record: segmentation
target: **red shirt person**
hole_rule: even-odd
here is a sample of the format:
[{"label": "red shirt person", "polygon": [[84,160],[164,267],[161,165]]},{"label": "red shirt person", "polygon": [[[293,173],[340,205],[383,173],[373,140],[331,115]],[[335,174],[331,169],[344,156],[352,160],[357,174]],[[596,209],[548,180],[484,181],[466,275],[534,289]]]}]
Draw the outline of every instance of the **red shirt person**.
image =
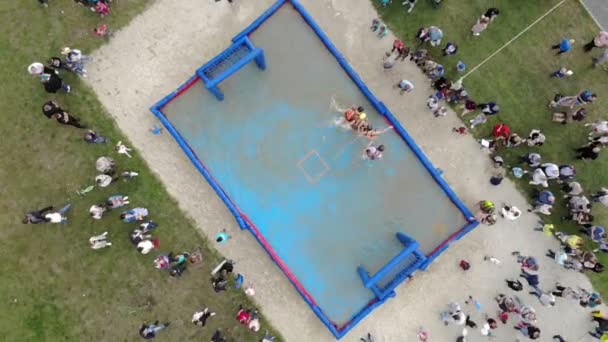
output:
[{"label": "red shirt person", "polygon": [[496,138],[502,138],[507,139],[510,137],[511,133],[510,127],[508,125],[501,123],[494,125],[493,132],[493,136]]},{"label": "red shirt person", "polygon": [[396,50],[400,52],[402,51],[405,46],[403,42],[400,40],[396,39],[393,44],[393,49],[390,51],[393,52]]}]

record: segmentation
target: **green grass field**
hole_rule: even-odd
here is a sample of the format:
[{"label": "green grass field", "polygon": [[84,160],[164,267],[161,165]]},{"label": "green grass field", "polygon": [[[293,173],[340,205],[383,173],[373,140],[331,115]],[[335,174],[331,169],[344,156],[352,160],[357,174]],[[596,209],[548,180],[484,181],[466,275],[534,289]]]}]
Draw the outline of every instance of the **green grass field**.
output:
[{"label": "green grass field", "polygon": [[[464,84],[470,95],[478,102],[497,101],[501,108],[500,114],[484,125],[476,128],[476,137],[490,137],[492,127],[498,122],[506,123],[523,138],[534,128],[541,129],[547,137],[546,145],[536,149],[543,157],[543,161],[560,164],[573,163],[577,170],[576,180],[581,182],[587,195],[608,184],[608,157],[604,150],[597,160],[584,162],[575,161],[574,149],[586,143],[587,131],[581,122],[564,125],[551,122],[552,111],[546,106],[556,93],[575,95],[587,88],[598,94],[599,99],[593,104],[586,106],[589,116],[586,122],[594,121],[604,115],[608,104],[607,74],[605,70],[592,68],[592,60],[600,51],[596,49],[589,53],[583,53],[583,45],[592,39],[599,30],[583,7],[575,0],[567,0],[541,21],[465,79]],[[557,0],[530,1],[526,0],[495,0],[490,3],[482,0],[457,1],[445,0],[439,9],[434,9],[428,0],[419,0],[414,10],[408,15],[399,2],[395,1],[385,9],[374,2],[389,28],[408,45],[415,45],[415,34],[419,28],[434,25],[440,27],[445,32],[441,47],[431,48],[427,46],[434,59],[446,67],[448,77],[455,80],[460,77],[456,71],[456,63],[461,59],[471,70],[561,1]],[[477,19],[489,6],[500,8],[501,15],[478,37],[471,36],[471,28]],[[567,213],[563,201],[554,206],[553,215],[544,217],[545,221],[553,223],[561,230],[573,232],[579,228],[569,222],[559,219]],[[555,50],[550,49],[551,45],[558,43],[563,37],[573,38],[577,41],[572,51],[561,56],[555,56]],[[513,149],[497,151],[511,165],[516,164],[518,157],[534,150],[527,147],[521,146]],[[608,299],[608,273],[590,275],[595,287]],[[596,219],[595,223],[605,226],[608,215],[608,211],[597,203],[592,212]],[[574,75],[565,79],[549,78],[550,73],[565,65],[574,71]],[[442,57],[441,50],[449,40],[458,44],[459,50],[456,56]],[[534,189],[524,179],[517,182],[524,194],[531,196]],[[554,194],[562,196],[557,186],[550,186]],[[608,258],[605,254],[600,256],[603,263],[608,265]],[[471,119],[473,114],[464,118]],[[387,38],[387,45],[392,44]]]},{"label": "green grass field", "polygon": [[[266,321],[262,321],[262,331],[256,335],[237,323],[235,317],[238,305],[252,306],[242,292],[234,290],[215,294],[210,283],[210,270],[221,259],[198,232],[192,221],[185,216],[135,151],[133,159],[113,154],[111,145],[88,145],[82,139],[84,131],[46,119],[41,112],[41,105],[49,99],[55,100],[91,127],[115,141],[121,140],[129,145],[127,139],[120,133],[91,90],[71,74],[61,73],[74,88],[71,94],[47,95],[39,81],[28,74],[26,68],[33,61],[45,62],[49,57],[58,55],[62,46],[78,47],[87,53],[105,42],[89,33],[100,23],[106,23],[116,31],[153,2],[145,0],[117,0],[113,6],[113,13],[104,20],[70,0],[50,0],[50,7],[45,9],[34,0],[0,1],[0,66],[3,72],[0,134],[1,138],[0,185],[0,257],[3,261],[0,265],[0,329],[3,341],[133,341],[141,339],[137,333],[142,321],[170,321],[172,325],[158,336],[164,341],[208,340],[216,328],[222,328],[231,341],[258,341],[263,331],[270,328]],[[136,225],[120,222],[118,210],[107,214],[102,220],[94,221],[88,216],[88,208],[113,194],[129,195],[132,205],[149,207],[153,221],[160,223],[155,233],[160,240],[162,252],[180,252],[202,246],[205,262],[189,269],[181,278],[175,279],[153,268],[154,253],[142,257],[129,243],[128,234]],[[104,189],[96,189],[81,199],[75,191],[92,184],[96,174],[94,162],[101,155],[111,155],[118,161],[120,170],[140,170],[140,177],[129,183],[120,182]],[[51,205],[60,207],[67,202],[73,203],[68,224],[22,225],[21,220],[25,212]],[[218,313],[204,329],[190,323],[191,314],[206,306]],[[109,231],[111,247],[96,252],[88,247],[88,237]]]}]

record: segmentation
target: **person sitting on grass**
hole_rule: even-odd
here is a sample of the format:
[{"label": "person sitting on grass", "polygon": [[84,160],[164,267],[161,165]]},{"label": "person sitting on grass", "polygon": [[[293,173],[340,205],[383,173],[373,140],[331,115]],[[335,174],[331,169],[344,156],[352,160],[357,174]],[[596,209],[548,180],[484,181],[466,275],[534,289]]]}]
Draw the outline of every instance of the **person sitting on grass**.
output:
[{"label": "person sitting on grass", "polygon": [[141,253],[142,254],[148,254],[151,250],[156,249],[157,249],[159,245],[159,241],[158,239],[150,240],[146,240],[148,239],[141,241],[137,244],[137,251]]},{"label": "person sitting on grass", "polygon": [[252,315],[251,313],[251,318],[248,324],[248,328],[254,332],[258,332],[260,329],[260,323],[259,319],[258,312],[257,310],[253,310]]},{"label": "person sitting on grass", "polygon": [[71,204],[68,203],[61,209],[57,212],[48,213],[44,215],[46,222],[66,224],[67,222],[67,218],[64,214],[71,208]]},{"label": "person sitting on grass", "polygon": [[200,311],[194,313],[191,320],[193,324],[204,327],[205,326],[207,321],[210,317],[215,316],[215,312],[211,312],[207,307],[204,310]]},{"label": "person sitting on grass", "polygon": [[579,233],[580,232],[586,235],[594,242],[598,243],[603,240],[607,237],[606,231],[604,227],[596,225],[588,225],[585,227],[583,227],[579,229]]},{"label": "person sitting on grass", "polygon": [[275,342],[275,338],[277,337],[271,335],[268,331],[269,330],[266,330],[264,335],[261,341],[259,342]]},{"label": "person sitting on grass", "polygon": [[104,156],[97,158],[95,165],[97,171],[107,175],[111,175],[115,174],[116,170],[116,163],[113,159],[113,158],[105,156]]},{"label": "person sitting on grass", "polygon": [[573,196],[565,197],[568,201],[567,206],[571,213],[583,212],[588,213],[590,212],[592,206],[590,202],[587,198],[587,197],[583,195],[578,195],[580,196]]},{"label": "person sitting on grass", "polygon": [[138,207],[123,212],[120,216],[121,220],[126,223],[130,223],[138,221],[143,221],[148,215],[149,214],[148,209],[140,207]]},{"label": "person sitting on grass", "polygon": [[573,179],[576,175],[576,170],[574,166],[572,165],[560,165],[559,168],[559,180],[560,184],[561,182]]},{"label": "person sitting on grass", "polygon": [[116,209],[124,206],[130,203],[128,199],[128,196],[117,195],[113,195],[108,198],[105,204],[109,209]]},{"label": "person sitting on grass", "polygon": [[100,174],[95,177],[95,182],[98,187],[103,188],[107,187],[118,180],[118,178],[114,178],[111,176],[107,174]]},{"label": "person sitting on grass", "polygon": [[103,232],[105,233],[99,235],[90,237],[89,240],[90,247],[95,250],[104,248],[112,245],[112,243],[108,241],[107,240],[107,232]]},{"label": "person sitting on grass", "polygon": [[532,152],[521,157],[520,161],[529,165],[527,166],[534,168],[538,167],[541,163],[542,161],[542,157],[539,153],[533,152]]},{"label": "person sitting on grass", "polygon": [[546,139],[545,135],[539,130],[537,129],[532,129],[526,140],[528,146],[532,147],[535,146],[542,146],[544,143]]},{"label": "person sitting on grass", "polygon": [[565,234],[561,232],[556,232],[555,235],[564,245],[572,250],[581,250],[582,247],[584,243],[584,240],[580,237],[576,235],[571,235]]},{"label": "person sitting on grass", "polygon": [[107,143],[108,141],[109,140],[105,137],[99,135],[95,132],[91,130],[89,130],[85,133],[84,138],[85,142],[93,144],[100,144]]},{"label": "person sitting on grass", "polygon": [[151,339],[155,338],[158,333],[166,328],[171,324],[167,322],[165,323],[161,323],[160,324],[158,320],[152,324],[148,324],[144,323],[140,328],[139,332],[140,336],[144,338],[145,339]]},{"label": "person sitting on grass", "polygon": [[593,142],[589,144],[575,150],[578,154],[577,154],[576,158],[580,160],[594,160],[598,158],[601,151],[601,144],[596,142]]},{"label": "person sitting on grass", "polygon": [[223,335],[221,330],[219,329],[217,329],[214,333],[211,338],[211,342],[226,342],[227,340],[225,336]]},{"label": "person sitting on grass", "polygon": [[140,229],[135,229],[130,233],[129,237],[132,244],[136,246],[141,242],[146,240],[150,240],[152,237],[152,235]]},{"label": "person sitting on grass", "polygon": [[245,310],[242,305],[239,305],[239,310],[238,310],[236,318],[238,322],[242,324],[247,325],[251,319],[251,315],[250,310]]},{"label": "person sitting on grass", "polygon": [[103,215],[107,210],[106,206],[104,204],[100,204],[98,205],[93,205],[91,206],[89,211],[92,218],[97,220],[101,219]]}]

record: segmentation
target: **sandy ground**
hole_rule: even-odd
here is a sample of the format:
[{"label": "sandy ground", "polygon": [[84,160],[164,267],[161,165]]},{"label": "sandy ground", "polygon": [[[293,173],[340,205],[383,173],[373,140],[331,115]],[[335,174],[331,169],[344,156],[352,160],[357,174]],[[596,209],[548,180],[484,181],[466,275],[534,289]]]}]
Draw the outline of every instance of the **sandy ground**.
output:
[{"label": "sandy ground", "polygon": [[582,0],[582,2],[587,8],[591,15],[599,26],[604,30],[608,27],[608,4],[603,0]]},{"label": "sandy ground", "polygon": [[[274,0],[238,1],[232,6],[225,2],[193,0],[157,0],[153,6],[116,35],[108,45],[93,53],[96,62],[89,69],[89,82],[115,120],[183,208],[195,221],[203,233],[212,236],[225,227],[234,238],[219,248],[220,252],[236,260],[239,269],[257,288],[256,301],[288,341],[329,341],[333,338],[250,234],[239,230],[233,218],[204,179],[195,169],[168,133],[154,136],[149,130],[157,121],[148,108],[191,76],[196,68],[228,46],[231,37],[258,16]],[[470,293],[483,304],[483,311],[494,314],[497,308],[492,299],[499,292],[510,293],[502,279],[517,276],[518,270],[510,253],[515,250],[538,256],[541,263],[541,287],[548,290],[557,280],[565,285],[591,287],[583,275],[563,271],[551,260],[542,256],[548,248],[557,248],[556,242],[532,230],[538,217],[526,213],[520,220],[508,222],[503,221],[492,227],[481,227],[453,246],[424,273],[419,273],[412,282],[399,287],[396,297],[374,312],[343,340],[354,341],[368,332],[375,334],[377,341],[415,341],[418,328],[423,325],[431,332],[431,341],[454,341],[460,329],[454,326],[443,327],[437,315],[451,301],[460,301],[464,307],[464,299]],[[453,113],[437,120],[426,109],[426,99],[430,93],[429,83],[414,65],[408,62],[400,63],[388,72],[382,69],[382,55],[392,44],[392,38],[377,39],[367,28],[376,14],[368,0],[303,0],[304,5],[347,58],[378,98],[384,101],[435,164],[444,171],[445,178],[469,207],[482,198],[515,205],[525,210],[527,202],[511,182],[505,181],[497,188],[488,183],[491,170],[488,159],[471,136],[457,136],[450,130],[461,123]],[[569,341],[591,341],[587,311],[574,302],[562,300],[553,308],[543,308],[534,297],[520,292],[521,299],[538,309],[543,342],[559,332]],[[400,78],[410,79],[417,87],[413,93],[400,97],[393,86]],[[511,324],[498,328],[496,341],[515,341],[515,332]],[[473,261],[473,268],[465,274],[455,266],[462,257]],[[469,332],[469,341],[485,341],[476,328]],[[492,255],[503,261],[501,265],[483,262],[484,255]],[[481,321],[481,315],[468,307],[474,320]]]}]

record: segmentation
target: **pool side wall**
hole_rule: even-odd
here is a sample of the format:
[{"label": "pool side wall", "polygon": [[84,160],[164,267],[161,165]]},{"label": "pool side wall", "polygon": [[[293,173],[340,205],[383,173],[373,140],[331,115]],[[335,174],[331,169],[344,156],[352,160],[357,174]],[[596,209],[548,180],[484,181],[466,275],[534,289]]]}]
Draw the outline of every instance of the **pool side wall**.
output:
[{"label": "pool side wall", "polygon": [[[429,254],[425,263],[419,267],[424,271],[435,259],[449,247],[450,242],[460,239],[479,224],[468,209],[444,180],[441,175],[406,131],[385,105],[376,98],[319,26],[315,22],[298,0],[279,0],[231,40],[235,42],[252,33],[285,4],[290,3],[312,29],[348,75],[381,115],[393,126],[395,130],[403,139],[438,184],[467,220],[467,224],[448,238]],[[205,166],[198,158],[186,141],[170,122],[161,110],[165,106],[174,99],[187,90],[196,82],[202,80],[195,74],[173,92],[166,96],[150,108],[152,112],[164,125],[197,169],[201,173],[228,208],[235,218],[240,228],[249,230],[291,282],[312,310],[337,339],[343,337],[355,326],[376,308],[382,305],[389,297],[382,300],[372,300],[347,323],[339,327],[331,321],[279,257],[254,224],[242,213]]]}]

